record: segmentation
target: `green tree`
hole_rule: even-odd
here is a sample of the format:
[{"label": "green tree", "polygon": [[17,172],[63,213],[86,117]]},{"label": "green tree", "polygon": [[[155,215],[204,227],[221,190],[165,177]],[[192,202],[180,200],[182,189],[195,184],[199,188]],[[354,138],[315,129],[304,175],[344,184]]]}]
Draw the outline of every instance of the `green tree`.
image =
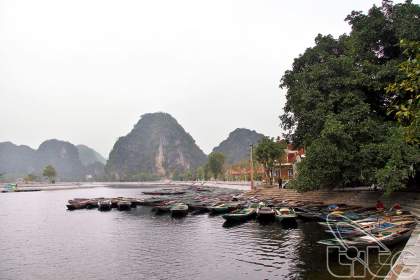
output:
[{"label": "green tree", "polygon": [[402,40],[400,43],[404,55],[407,59],[399,65],[400,76],[397,76],[398,81],[390,84],[386,87],[386,91],[391,97],[392,102],[389,112],[395,115],[398,121],[406,130],[405,136],[407,141],[414,144],[420,144],[420,41],[410,41]]},{"label": "green tree", "polygon": [[273,183],[274,171],[281,162],[281,159],[284,154],[284,149],[286,148],[286,144],[283,142],[278,142],[273,139],[275,138],[264,137],[258,144],[255,149],[255,157],[258,162],[261,163],[270,185],[274,184]]},{"label": "green tree", "polygon": [[47,177],[51,183],[55,183],[55,178],[57,174],[55,169],[52,165],[48,165],[44,168],[43,172],[43,176]]},{"label": "green tree", "polygon": [[[293,144],[306,146],[306,158],[298,167],[298,178],[293,184],[301,190],[361,185],[369,183],[382,183],[385,188],[391,191],[401,187],[381,179],[386,166],[398,166],[402,174],[408,174],[409,169],[417,170],[415,161],[410,157],[397,161],[390,154],[383,151],[383,147],[388,147],[398,139],[395,133],[398,125],[394,117],[387,112],[394,102],[392,95],[400,94],[390,89],[385,90],[390,83],[401,82],[408,74],[402,76],[399,66],[407,57],[399,43],[402,39],[419,42],[420,38],[420,6],[409,2],[394,5],[389,1],[384,1],[381,7],[373,6],[366,15],[361,12],[352,12],[346,19],[351,26],[351,34],[343,35],[336,39],[331,36],[318,35],[315,40],[315,46],[308,49],[294,61],[293,68],[285,73],[280,86],[287,89],[286,102],[283,114],[280,118],[287,137]],[[401,179],[407,183],[403,176],[393,172],[395,180]],[[403,149],[412,150],[405,143],[401,143]]]},{"label": "green tree", "polygon": [[178,181],[189,181],[193,179],[193,175],[191,171],[189,170],[185,170],[187,171],[181,172],[176,170],[173,174],[172,177],[173,180]]},{"label": "green tree", "polygon": [[24,181],[27,182],[33,182],[38,180],[38,176],[35,175],[31,173],[29,174],[28,175],[24,177]]},{"label": "green tree", "polygon": [[404,141],[404,129],[401,127],[395,127],[390,129],[389,130],[385,142],[383,143],[376,149],[384,160],[384,164],[379,168],[375,174],[376,181],[379,185],[384,187],[387,194],[389,194],[394,191],[404,189],[413,178],[418,170],[420,162],[420,149],[415,145],[411,145]]},{"label": "green tree", "polygon": [[205,180],[205,168],[202,166],[201,166],[197,168],[196,173],[196,179],[199,180]]},{"label": "green tree", "polygon": [[212,173],[209,166],[209,165],[208,161],[204,166],[203,169],[204,167],[204,176],[205,180],[210,180],[212,176]]},{"label": "green tree", "polygon": [[213,175],[215,179],[219,178],[220,176],[221,174],[222,176],[224,166],[225,158],[223,154],[218,152],[212,152],[208,157],[208,161],[207,166],[208,164],[208,169]]}]

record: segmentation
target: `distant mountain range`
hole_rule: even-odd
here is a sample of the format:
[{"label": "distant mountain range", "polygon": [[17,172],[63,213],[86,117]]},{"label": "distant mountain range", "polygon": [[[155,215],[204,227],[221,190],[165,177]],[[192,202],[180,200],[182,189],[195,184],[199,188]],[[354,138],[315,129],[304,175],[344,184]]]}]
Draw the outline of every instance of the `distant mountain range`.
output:
[{"label": "distant mountain range", "polygon": [[[94,180],[102,179],[113,180],[148,180],[162,178],[170,178],[177,174],[193,170],[206,163],[207,157],[197,145],[191,135],[169,114],[160,112],[146,114],[142,116],[130,133],[119,138],[110,152],[108,161],[95,150],[84,145],[74,145],[68,142],[53,139],[43,142],[37,150],[23,145],[19,146],[9,142],[0,143],[0,174],[4,174],[5,178],[21,178],[31,173],[40,176],[44,167],[50,164],[57,170],[58,180],[67,181],[84,180],[87,176]],[[216,152],[222,152],[225,156],[225,161],[228,165],[236,163],[249,157],[249,145],[258,143],[264,135],[245,128],[238,128],[231,132],[228,137],[212,150]]]},{"label": "distant mountain range", "polygon": [[225,162],[228,164],[233,164],[245,159],[249,158],[250,148],[250,144],[257,144],[265,135],[256,132],[256,131],[243,128],[238,128],[231,132],[226,140],[222,141],[218,146],[213,149],[213,152],[219,152],[225,154]]},{"label": "distant mountain range", "polygon": [[92,177],[97,178],[104,175],[104,158],[91,148],[84,146],[79,148],[69,142],[52,139],[42,143],[37,150],[31,148],[23,145],[19,146],[9,142],[4,142],[0,143],[0,172],[7,178],[13,179],[23,177],[29,174],[33,174],[38,176],[42,175],[43,168],[47,165],[52,165],[56,170],[58,175],[58,179],[63,181],[84,180],[86,175],[88,175],[95,171]]}]

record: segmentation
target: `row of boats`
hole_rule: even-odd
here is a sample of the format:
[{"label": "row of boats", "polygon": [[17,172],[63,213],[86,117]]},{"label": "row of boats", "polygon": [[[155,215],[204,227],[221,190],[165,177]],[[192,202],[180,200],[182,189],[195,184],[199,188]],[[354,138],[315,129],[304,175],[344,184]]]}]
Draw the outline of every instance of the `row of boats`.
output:
[{"label": "row of boats", "polygon": [[366,208],[354,206],[343,205],[332,205],[328,206],[318,205],[312,205],[295,209],[299,217],[305,220],[310,220],[317,221],[320,226],[326,234],[332,237],[318,241],[318,244],[329,246],[338,246],[343,248],[372,246],[387,247],[396,245],[407,240],[417,225],[417,218],[408,211],[404,211],[400,209],[391,209],[387,211],[378,210],[374,207]]},{"label": "row of boats", "polygon": [[115,198],[95,198],[91,199],[81,198],[76,198],[68,201],[67,210],[92,209],[96,208],[100,211],[109,211],[114,208],[121,211],[128,211],[138,206],[152,206],[152,211],[158,214],[169,213],[173,216],[186,216],[189,212],[193,215],[208,213],[211,215],[221,215],[227,222],[244,222],[254,218],[263,221],[295,221],[297,215],[293,209],[288,207],[279,207],[269,206],[264,203],[251,203],[245,204],[239,201],[233,201],[227,202],[223,201],[210,204],[211,205],[198,201],[194,201],[185,203],[174,200],[168,201],[162,198],[155,198],[141,199],[119,197]]},{"label": "row of boats", "polygon": [[123,211],[128,211],[138,206],[150,206],[153,212],[157,214],[169,214],[175,217],[182,217],[189,214],[194,215],[205,213],[212,215],[220,215],[229,223],[242,223],[254,219],[265,222],[274,221],[295,223],[297,219],[304,221],[310,221],[317,222],[321,230],[331,237],[318,241],[321,245],[364,246],[380,241],[389,246],[400,243],[408,238],[417,224],[416,218],[407,211],[396,210],[388,211],[377,211],[375,207],[367,208],[342,204],[332,205],[325,205],[321,203],[311,203],[291,201],[274,201],[266,200],[262,202],[254,197],[248,197],[241,192],[216,188],[191,187],[182,189],[166,189],[143,192],[147,196],[140,198],[128,198],[122,197],[112,198],[74,199],[69,201],[67,208],[71,210],[96,208],[101,211],[108,211],[114,208]]},{"label": "row of boats", "polygon": [[344,204],[338,205],[309,205],[302,207],[293,208],[286,205],[274,205],[262,202],[258,203],[253,202],[246,204],[239,202],[223,202],[208,206],[202,205],[198,209],[196,205],[188,205],[184,203],[176,203],[172,205],[168,204],[155,206],[153,210],[160,213],[169,212],[173,215],[175,210],[176,214],[187,215],[188,211],[193,211],[193,213],[199,213],[208,212],[213,215],[221,214],[225,221],[231,223],[240,223],[248,221],[255,218],[259,221],[274,221],[291,223],[295,223],[297,219],[308,220],[317,222],[322,230],[327,234],[333,237],[318,241],[318,243],[326,246],[337,245],[344,247],[362,247],[380,243],[383,246],[392,246],[407,240],[410,236],[417,224],[417,219],[407,211],[396,210],[384,211],[378,211],[374,208],[367,208],[355,206],[349,206]]},{"label": "row of boats", "polygon": [[204,213],[208,213],[211,215],[221,215],[227,222],[245,222],[254,218],[263,221],[275,221],[273,220],[282,221],[294,221],[298,217],[292,208],[282,207],[276,208],[267,206],[263,203],[251,203],[246,206],[240,202],[221,202],[210,205],[201,204],[169,203],[171,202],[155,206],[151,209],[157,213],[171,212],[171,216],[175,214],[178,216],[182,215],[186,216],[190,212],[194,215]]},{"label": "row of boats", "polygon": [[68,201],[68,203],[66,206],[68,210],[73,211],[71,210],[88,209],[92,209],[96,208],[101,211],[109,211],[114,208],[115,208],[121,211],[127,211],[132,209],[130,208],[136,208],[137,204],[134,199],[128,199],[121,197],[111,199],[105,198],[95,198],[91,199],[81,198],[76,198]]}]

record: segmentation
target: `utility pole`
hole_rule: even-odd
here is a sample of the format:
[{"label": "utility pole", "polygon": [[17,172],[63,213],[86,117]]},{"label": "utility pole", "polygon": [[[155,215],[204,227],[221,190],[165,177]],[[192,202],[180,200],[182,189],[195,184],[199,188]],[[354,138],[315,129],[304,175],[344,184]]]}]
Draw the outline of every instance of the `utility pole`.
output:
[{"label": "utility pole", "polygon": [[254,190],[255,186],[254,188],[254,172],[253,168],[254,170],[253,163],[253,144],[250,144],[250,176],[251,186],[251,190]]}]

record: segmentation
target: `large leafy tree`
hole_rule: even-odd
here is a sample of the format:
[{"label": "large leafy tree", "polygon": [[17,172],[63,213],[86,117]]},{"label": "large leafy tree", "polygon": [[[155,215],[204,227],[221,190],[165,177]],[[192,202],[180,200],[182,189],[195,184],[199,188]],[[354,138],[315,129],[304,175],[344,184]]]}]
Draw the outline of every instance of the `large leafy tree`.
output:
[{"label": "large leafy tree", "polygon": [[57,173],[55,169],[52,165],[48,165],[44,168],[43,172],[43,176],[47,177],[48,178],[50,182],[54,183],[55,178],[57,175]]},{"label": "large leafy tree", "polygon": [[286,146],[285,142],[276,142],[273,138],[265,137],[257,144],[255,151],[255,156],[257,161],[262,164],[266,176],[270,185],[273,184],[274,171],[281,162],[281,159],[284,154],[284,150]]},{"label": "large leafy tree", "polygon": [[420,41],[408,41],[402,40],[400,44],[404,50],[403,54],[407,57],[407,60],[403,61],[399,66],[400,75],[396,78],[399,80],[388,85],[386,89],[390,95],[392,108],[389,111],[394,114],[398,121],[405,129],[405,137],[408,142],[420,144]]},{"label": "large leafy tree", "polygon": [[225,160],[224,154],[219,152],[212,152],[208,157],[208,163],[207,163],[209,171],[213,174],[214,178],[217,179],[223,172],[223,171]]},{"label": "large leafy tree", "polygon": [[[388,190],[394,190],[402,187],[381,179],[385,167],[405,169],[401,174],[394,173],[394,179],[404,183],[409,170],[416,168],[416,157],[401,157],[400,161],[394,160],[395,156],[383,152],[385,146],[391,146],[402,135],[396,132],[398,125],[394,116],[387,113],[393,105],[393,100],[386,89],[389,84],[398,81],[399,65],[406,59],[399,44],[400,40],[420,41],[420,7],[410,2],[394,5],[389,1],[384,1],[381,7],[372,7],[366,15],[361,12],[352,12],[346,19],[353,29],[349,35],[343,35],[336,39],[331,36],[318,35],[315,40],[315,46],[308,49],[294,61],[293,68],[285,73],[280,86],[287,89],[286,103],[284,109],[284,114],[280,117],[288,139],[296,145],[304,145],[307,149],[307,157],[299,167],[299,175],[295,185],[301,189],[313,189],[325,187],[350,186],[371,183],[382,183]],[[401,149],[408,150],[412,148],[401,138]],[[418,149],[414,153],[419,157]]]}]

